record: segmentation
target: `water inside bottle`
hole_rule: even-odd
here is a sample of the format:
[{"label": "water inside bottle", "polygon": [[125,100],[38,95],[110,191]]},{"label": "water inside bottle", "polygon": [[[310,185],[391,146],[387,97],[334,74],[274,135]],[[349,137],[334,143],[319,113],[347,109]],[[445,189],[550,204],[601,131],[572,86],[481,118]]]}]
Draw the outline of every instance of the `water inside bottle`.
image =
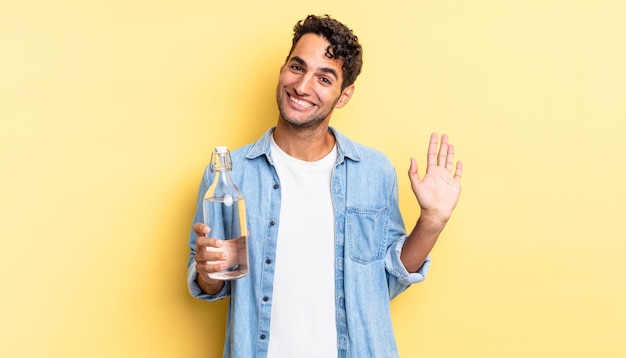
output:
[{"label": "water inside bottle", "polygon": [[223,251],[228,252],[228,258],[226,261],[228,266],[225,270],[213,273],[208,276],[214,279],[227,280],[237,279],[248,274],[249,269],[247,247],[247,233],[245,221],[245,206],[243,198],[237,198],[233,199],[229,194],[222,198],[205,198],[203,205],[205,218],[205,222],[211,229],[209,236],[224,240],[224,245],[220,248],[207,248],[211,251]]}]

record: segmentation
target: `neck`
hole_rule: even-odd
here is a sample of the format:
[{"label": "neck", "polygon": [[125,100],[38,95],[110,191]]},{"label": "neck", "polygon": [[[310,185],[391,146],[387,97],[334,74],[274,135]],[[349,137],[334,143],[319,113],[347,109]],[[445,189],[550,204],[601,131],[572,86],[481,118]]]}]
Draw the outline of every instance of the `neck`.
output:
[{"label": "neck", "polygon": [[274,140],[276,143],[284,152],[297,159],[305,161],[316,161],[321,159],[327,155],[331,151],[335,144],[335,137],[329,132],[328,125],[321,125],[315,128],[300,129],[284,125],[279,122],[273,134]]}]

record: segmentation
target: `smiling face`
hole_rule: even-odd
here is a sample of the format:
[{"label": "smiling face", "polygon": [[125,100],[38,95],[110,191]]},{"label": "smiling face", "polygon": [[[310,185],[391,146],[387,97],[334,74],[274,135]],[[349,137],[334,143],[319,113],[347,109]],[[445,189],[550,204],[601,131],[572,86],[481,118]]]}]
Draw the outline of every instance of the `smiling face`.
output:
[{"label": "smiling face", "polygon": [[279,120],[295,128],[301,128],[314,129],[323,123],[327,125],[334,108],[341,108],[348,102],[355,88],[351,85],[342,90],[341,86],[343,81],[342,60],[329,57],[328,51],[329,43],[324,37],[311,33],[302,36],[297,43],[286,62],[281,69],[277,87],[276,97],[280,114]]}]

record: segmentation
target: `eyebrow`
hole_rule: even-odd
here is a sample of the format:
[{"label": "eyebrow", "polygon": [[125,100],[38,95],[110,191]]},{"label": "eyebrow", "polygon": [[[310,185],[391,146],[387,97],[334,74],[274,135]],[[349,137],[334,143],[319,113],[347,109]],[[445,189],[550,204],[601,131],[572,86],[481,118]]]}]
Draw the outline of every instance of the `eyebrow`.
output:
[{"label": "eyebrow", "polygon": [[[322,72],[330,74],[337,80],[339,79],[337,72],[334,69],[325,67],[320,69]],[[306,63],[303,59],[297,56],[293,56],[291,59],[291,60],[296,62],[301,65],[301,66],[306,67],[307,64]]]}]

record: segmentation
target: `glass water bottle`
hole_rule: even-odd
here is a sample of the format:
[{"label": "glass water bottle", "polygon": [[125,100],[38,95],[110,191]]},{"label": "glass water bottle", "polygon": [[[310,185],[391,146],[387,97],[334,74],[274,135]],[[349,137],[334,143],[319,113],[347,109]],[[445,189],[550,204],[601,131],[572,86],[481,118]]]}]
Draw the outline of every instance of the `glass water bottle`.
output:
[{"label": "glass water bottle", "polygon": [[210,168],[211,172],[215,173],[213,181],[205,195],[203,205],[204,223],[212,229],[208,236],[224,240],[222,248],[207,248],[210,250],[224,252],[228,255],[226,261],[228,268],[208,275],[213,279],[226,280],[238,279],[248,274],[249,267],[247,241],[246,215],[243,195],[233,182],[231,177],[232,165],[230,154],[226,146],[218,146],[212,154]]}]

